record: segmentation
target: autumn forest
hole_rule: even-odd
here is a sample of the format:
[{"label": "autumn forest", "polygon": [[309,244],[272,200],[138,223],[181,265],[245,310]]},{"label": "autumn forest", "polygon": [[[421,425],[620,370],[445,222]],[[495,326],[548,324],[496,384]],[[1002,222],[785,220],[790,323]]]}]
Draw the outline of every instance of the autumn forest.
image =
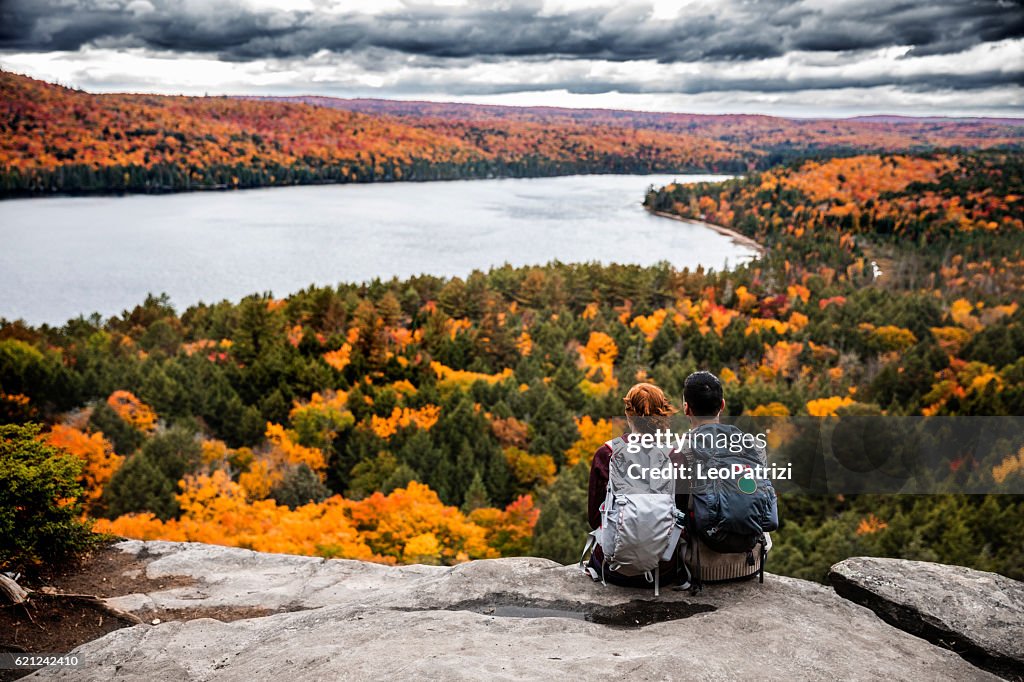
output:
[{"label": "autumn forest", "polygon": [[531,177],[585,173],[706,172],[743,173],[810,155],[848,155],[861,151],[905,151],[939,147],[982,148],[1021,144],[1021,126],[1004,120],[878,119],[797,120],[758,116],[709,116],[535,107],[524,108],[321,98],[244,98],[90,94],[0,71],[0,196],[101,192],[157,192],[305,184],[502,177]]},{"label": "autumn forest", "polygon": [[[716,171],[740,174],[727,182],[655,187],[640,201],[658,214],[719,224],[758,241],[764,256],[727,272],[581,263],[492,268],[463,278],[417,277],[311,287],[282,299],[265,293],[179,310],[158,294],[112,319],[79,317],[58,328],[0,319],[0,425],[73,456],[83,495],[75,502],[97,532],[135,538],[201,541],[271,551],[396,563],[448,564],[482,558],[530,554],[574,562],[586,530],[586,485],[590,460],[599,444],[622,432],[621,395],[635,380],[653,381],[679,404],[685,377],[699,367],[722,376],[729,415],[1024,415],[1024,158],[1021,126],[993,121],[794,121],[752,116],[700,116],[292,98],[288,101],[88,94],[5,73],[0,74],[0,191],[9,196],[49,192],[154,191],[308,183],[548,175],[585,172]],[[851,555],[896,556],[961,564],[1024,579],[1024,502],[1018,494],[954,495],[796,495],[779,499],[784,520],[768,570],[821,581],[832,563]],[[978,476],[1013,491],[1024,482],[1023,448],[990,462],[958,457],[941,476]]]}]

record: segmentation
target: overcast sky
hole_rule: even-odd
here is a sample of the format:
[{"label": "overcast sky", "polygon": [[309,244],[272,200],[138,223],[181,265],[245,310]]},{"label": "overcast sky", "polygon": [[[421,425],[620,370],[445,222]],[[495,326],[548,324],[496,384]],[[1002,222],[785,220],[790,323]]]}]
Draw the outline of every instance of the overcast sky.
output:
[{"label": "overcast sky", "polygon": [[794,116],[834,116],[876,113],[1024,116],[1024,2],[1020,0],[941,0],[917,2],[894,0],[738,0],[573,2],[562,0],[412,2],[401,0],[0,0],[0,67],[96,92],[125,91],[200,94],[302,94],[713,113],[764,113]]}]

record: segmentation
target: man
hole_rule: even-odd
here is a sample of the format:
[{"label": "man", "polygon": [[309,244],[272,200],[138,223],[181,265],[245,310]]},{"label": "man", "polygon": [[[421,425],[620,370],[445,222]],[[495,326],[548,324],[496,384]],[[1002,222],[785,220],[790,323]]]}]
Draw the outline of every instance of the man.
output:
[{"label": "man", "polygon": [[[691,425],[689,444],[674,454],[673,462],[692,475],[676,480],[676,504],[678,509],[686,511],[688,517],[693,521],[694,511],[690,493],[700,494],[709,483],[693,478],[699,463],[706,471],[708,461],[722,454],[722,447],[711,443],[723,437],[746,443],[734,458],[763,466],[768,463],[765,448],[749,445],[751,438],[741,439],[744,434],[736,426],[721,424],[720,419],[725,407],[723,386],[717,376],[707,371],[697,371],[686,378],[684,385],[684,412]],[[762,546],[765,553],[771,548],[771,537],[765,532],[762,539],[751,547],[741,541],[740,546],[730,546],[728,539],[711,546],[711,540],[689,537],[683,550],[684,563],[691,569],[697,564],[698,582],[713,582],[743,579],[759,574],[763,561]]]}]

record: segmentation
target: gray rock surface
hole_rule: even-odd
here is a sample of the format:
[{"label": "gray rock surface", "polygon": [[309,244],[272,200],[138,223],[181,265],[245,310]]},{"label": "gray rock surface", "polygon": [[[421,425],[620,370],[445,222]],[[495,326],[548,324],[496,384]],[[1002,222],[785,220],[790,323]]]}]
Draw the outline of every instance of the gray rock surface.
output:
[{"label": "gray rock surface", "polygon": [[839,594],[871,609],[886,621],[900,628],[955,651],[974,664],[1012,679],[1024,679],[1024,583],[997,574],[956,566],[897,559],[857,557],[845,560],[832,567],[829,579]]},{"label": "gray rock surface", "polygon": [[[89,663],[77,670],[46,669],[35,674],[46,679],[101,680],[219,680],[454,679],[593,678],[731,680],[890,679],[954,680],[995,679],[954,654],[886,624],[868,609],[841,598],[830,587],[768,574],[763,585],[751,582],[708,587],[696,597],[668,590],[654,603],[652,591],[604,587],[570,568],[536,557],[478,561],[447,568],[415,566],[391,568],[367,563],[252,553],[245,550],[176,543],[124,543],[121,549],[151,559],[146,571],[150,576],[187,575],[199,581],[193,586],[116,599],[117,605],[143,613],[151,606],[279,606],[308,609],[227,623],[207,619],[136,626],[116,631],[76,649]],[[666,611],[679,618],[663,621]]]},{"label": "gray rock surface", "polygon": [[353,560],[326,560],[322,558],[256,552],[244,549],[194,543],[131,540],[117,544],[118,549],[147,561],[146,574],[151,580],[175,575],[195,578],[197,584],[146,594],[135,594],[106,599],[112,606],[144,616],[145,612],[160,609],[189,609],[207,607],[261,607],[271,611],[305,609],[346,602],[354,597],[368,594],[407,582],[411,578],[444,572],[446,568],[420,565],[393,567]]}]

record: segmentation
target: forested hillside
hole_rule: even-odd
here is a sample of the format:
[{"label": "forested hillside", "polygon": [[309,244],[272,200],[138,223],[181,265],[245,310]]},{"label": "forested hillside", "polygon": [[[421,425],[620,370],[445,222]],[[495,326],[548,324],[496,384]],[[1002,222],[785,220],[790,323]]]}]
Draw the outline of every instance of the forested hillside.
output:
[{"label": "forested hillside", "polygon": [[[75,319],[59,330],[6,322],[0,328],[0,414],[5,422],[44,422],[43,437],[83,459],[88,508],[97,528],[133,537],[199,540],[269,550],[398,562],[448,563],[489,556],[533,554],[574,561],[584,534],[587,469],[596,446],[621,430],[621,395],[634,380],[652,379],[680,403],[684,377],[699,367],[722,375],[731,415],[1024,415],[1024,313],[1017,300],[1024,284],[1024,155],[994,152],[888,155],[801,162],[724,183],[662,188],[647,195],[649,209],[718,222],[759,240],[768,250],[764,258],[727,273],[678,271],[669,264],[653,267],[580,264],[496,269],[460,279],[426,277],[309,289],[282,300],[265,294],[177,311],[157,297],[114,319]],[[782,528],[769,569],[822,581],[829,565],[850,555],[875,554],[959,563],[1024,579],[1024,504],[1019,496],[784,496]],[[1024,450],[996,462],[950,461],[942,476],[975,475],[1005,486],[1024,476]],[[213,101],[202,106],[258,108],[258,103]],[[295,107],[295,115],[356,116]]]},{"label": "forested hillside", "polygon": [[846,119],[791,119],[761,115],[709,115],[594,109],[574,109],[550,107],[521,107],[366,99],[344,99],[325,97],[265,97],[264,101],[306,102],[347,111],[395,116],[403,121],[433,130],[455,132],[460,135],[494,132],[515,135],[516,126],[521,123],[564,124],[660,131],[685,135],[694,135],[724,144],[725,148],[745,161],[744,171],[768,167],[800,157],[850,154],[856,151],[927,149],[942,147],[980,148],[1001,145],[1020,146],[1024,138],[1024,119],[957,119],[953,118],[865,117]]},{"label": "forested hillside", "polygon": [[1024,139],[1024,124],[1017,120],[802,121],[761,116],[703,116],[598,110],[496,107],[313,98],[271,99],[137,95],[94,95],[0,71],[0,197],[61,192],[157,192],[302,184],[560,175],[576,173],[745,172],[809,154],[847,154],[868,150],[892,151],[944,147],[1019,147]]}]

